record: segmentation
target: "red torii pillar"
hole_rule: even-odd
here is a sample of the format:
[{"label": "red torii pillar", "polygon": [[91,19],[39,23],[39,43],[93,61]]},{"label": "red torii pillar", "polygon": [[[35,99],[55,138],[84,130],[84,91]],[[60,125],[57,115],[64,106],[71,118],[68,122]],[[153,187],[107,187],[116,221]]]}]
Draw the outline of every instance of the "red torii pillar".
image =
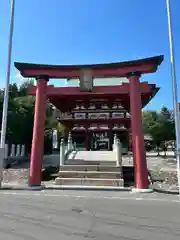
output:
[{"label": "red torii pillar", "polygon": [[46,113],[46,109],[47,91],[47,87],[48,77],[44,76],[38,76],[40,77],[36,78],[37,82],[36,93],[36,99],[34,115],[34,122],[33,135],[31,153],[30,167],[29,184],[32,187],[36,187],[41,186],[41,181],[42,175],[41,170],[42,172],[42,167],[44,151],[44,130]]},{"label": "red torii pillar", "polygon": [[131,117],[132,139],[134,164],[135,174],[135,179],[136,189],[143,190],[144,190],[148,189],[149,185],[148,176],[148,171],[147,167],[145,150],[144,145],[144,138],[142,124],[142,107],[140,83],[140,73],[136,72],[130,72],[128,75],[130,91],[130,105]]}]

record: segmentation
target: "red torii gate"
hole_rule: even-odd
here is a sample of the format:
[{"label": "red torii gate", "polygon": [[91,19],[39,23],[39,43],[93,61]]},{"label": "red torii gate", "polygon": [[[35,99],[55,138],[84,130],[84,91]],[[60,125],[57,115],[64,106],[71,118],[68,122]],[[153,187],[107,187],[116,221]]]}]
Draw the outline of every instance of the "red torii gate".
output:
[{"label": "red torii gate", "polygon": [[[71,96],[92,97],[99,94],[105,93],[110,95],[118,93],[124,93],[129,94],[130,98],[131,125],[132,131],[133,152],[135,173],[136,189],[147,189],[149,184],[148,181],[148,173],[144,145],[144,140],[142,128],[142,118],[141,107],[142,109],[141,97],[144,93],[149,91],[150,85],[147,83],[140,83],[140,78],[142,74],[156,72],[158,67],[163,62],[163,56],[157,56],[153,57],[132,61],[105,64],[85,65],[67,65],[63,66],[34,64],[15,62],[15,66],[20,72],[23,77],[36,78],[37,82],[37,87],[31,89],[29,94],[36,95],[36,99],[34,119],[34,124],[32,145],[31,156],[30,171],[29,186],[41,186],[41,174],[43,157],[44,135],[45,114],[47,97],[48,98],[52,99],[52,96],[59,96],[63,95],[67,97]],[[119,86],[95,87],[89,92],[81,92],[79,88],[75,87],[57,88],[46,85],[50,78],[63,78],[76,79],[81,77],[84,69],[90,69],[93,78],[116,77],[126,77],[129,79],[129,83],[123,84]]]}]

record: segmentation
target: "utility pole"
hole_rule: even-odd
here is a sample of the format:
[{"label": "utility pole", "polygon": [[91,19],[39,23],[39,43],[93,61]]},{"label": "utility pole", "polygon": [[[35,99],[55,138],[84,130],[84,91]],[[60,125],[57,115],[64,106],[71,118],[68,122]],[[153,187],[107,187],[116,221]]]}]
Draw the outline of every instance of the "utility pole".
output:
[{"label": "utility pole", "polygon": [[171,68],[172,86],[173,102],[174,112],[175,122],[176,140],[176,149],[177,167],[177,175],[178,181],[179,195],[180,193],[180,117],[179,112],[178,93],[176,77],[175,59],[174,54],[174,48],[173,35],[172,28],[171,9],[170,0],[166,0],[167,13],[168,19],[168,27],[169,39],[170,57]]},{"label": "utility pole", "polygon": [[[5,150],[6,133],[7,125],[7,117],[8,109],[9,91],[10,76],[11,66],[11,62],[12,48],[12,44],[14,25],[14,20],[15,4],[15,0],[11,0],[11,6],[10,25],[9,33],[8,48],[8,58],[7,67],[6,80],[4,93],[3,112],[2,116],[1,133],[1,139],[0,144],[1,152]],[[3,176],[2,169],[3,171],[3,166],[4,156],[3,158],[1,157],[3,159],[0,159],[1,163],[0,170],[0,186],[2,181]]]}]

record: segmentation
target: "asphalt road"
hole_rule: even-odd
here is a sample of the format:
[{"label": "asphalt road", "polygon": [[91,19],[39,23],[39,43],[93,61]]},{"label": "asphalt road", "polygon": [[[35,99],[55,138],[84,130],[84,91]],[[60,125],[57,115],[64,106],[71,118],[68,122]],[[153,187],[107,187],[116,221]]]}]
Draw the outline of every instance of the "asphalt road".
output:
[{"label": "asphalt road", "polygon": [[42,192],[6,191],[0,191],[0,239],[9,240],[50,240],[58,239],[67,240],[72,239],[77,240],[86,239],[109,240],[136,240],[150,240],[154,239],[173,240],[180,239],[180,197],[176,196],[161,195],[155,194],[134,194],[127,192],[94,192],[72,191],[47,191]]}]

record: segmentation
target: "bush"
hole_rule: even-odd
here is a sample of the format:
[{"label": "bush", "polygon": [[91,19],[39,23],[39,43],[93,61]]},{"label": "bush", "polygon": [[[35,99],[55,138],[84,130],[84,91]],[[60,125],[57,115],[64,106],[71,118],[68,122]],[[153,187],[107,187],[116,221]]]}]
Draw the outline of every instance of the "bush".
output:
[{"label": "bush", "polygon": [[44,154],[52,154],[52,131],[47,131],[45,132],[44,141]]}]

